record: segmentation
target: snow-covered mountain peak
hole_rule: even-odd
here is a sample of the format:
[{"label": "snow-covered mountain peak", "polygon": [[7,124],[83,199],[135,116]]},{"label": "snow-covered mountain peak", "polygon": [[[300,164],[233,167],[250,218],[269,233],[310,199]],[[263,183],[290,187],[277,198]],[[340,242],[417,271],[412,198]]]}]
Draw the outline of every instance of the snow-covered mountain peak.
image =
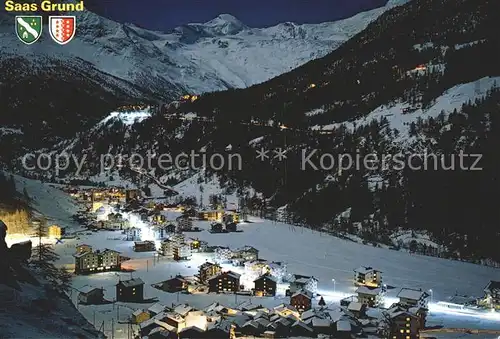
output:
[{"label": "snow-covered mountain peak", "polygon": [[220,14],[220,15],[202,25],[205,26],[214,33],[217,33],[217,35],[229,35],[236,34],[244,30],[249,29],[249,27],[245,25],[239,20],[235,17],[229,14]]},{"label": "snow-covered mountain peak", "polygon": [[411,0],[388,0],[388,1],[385,6],[386,7],[390,7],[390,8],[398,6],[401,6],[409,2]]}]

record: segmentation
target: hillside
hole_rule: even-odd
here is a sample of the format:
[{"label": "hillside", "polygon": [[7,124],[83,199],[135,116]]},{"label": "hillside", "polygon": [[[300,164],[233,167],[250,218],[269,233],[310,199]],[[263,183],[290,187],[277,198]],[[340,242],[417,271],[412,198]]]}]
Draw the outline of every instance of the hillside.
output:
[{"label": "hillside", "polygon": [[[389,1],[387,6],[365,12],[344,20],[313,25],[301,25],[286,23],[266,28],[250,28],[231,15],[223,14],[206,23],[184,25],[169,32],[153,32],[128,24],[121,24],[87,11],[77,13],[77,34],[73,41],[62,48],[50,40],[47,28],[35,45],[27,46],[19,41],[12,30],[14,17],[4,12],[0,13],[0,70],[4,76],[0,82],[0,99],[2,110],[7,113],[0,117],[0,125],[22,131],[17,136],[5,138],[0,133],[0,142],[11,142],[12,147],[0,154],[10,160],[20,150],[49,145],[89,128],[113,109],[130,104],[170,101],[185,93],[202,93],[234,88],[242,88],[265,81],[330,52],[363,29],[385,11],[407,0]],[[28,98],[25,93],[32,93]]]},{"label": "hillside", "polygon": [[[401,228],[430,231],[434,240],[449,249],[438,254],[419,247],[419,252],[478,261],[489,258],[499,259],[495,249],[482,243],[478,239],[499,236],[494,227],[499,220],[488,194],[498,192],[498,156],[494,151],[498,133],[498,78],[500,71],[496,62],[498,38],[491,28],[498,24],[498,3],[490,0],[435,1],[417,0],[383,14],[362,32],[330,54],[262,84],[245,89],[206,94],[192,103],[187,103],[167,114],[153,114],[147,119],[131,124],[110,120],[87,136],[83,135],[59,145],[56,149],[90,156],[85,173],[92,175],[98,170],[100,154],[109,152],[113,154],[177,154],[203,150],[206,155],[238,153],[244,161],[241,170],[223,168],[216,170],[206,169],[207,176],[215,173],[227,184],[239,190],[241,199],[250,200],[241,190],[250,187],[264,196],[266,209],[282,207],[282,219],[315,228],[326,228],[335,233],[353,233],[369,241],[388,243],[392,234]],[[150,173],[160,177],[183,180],[197,173],[195,169],[161,168],[154,159]],[[340,170],[337,155],[378,156],[378,166],[360,165]],[[457,158],[460,150],[468,154],[481,154],[482,171],[469,170],[476,163],[472,156],[465,161],[466,168],[452,171],[448,168]],[[409,167],[421,164],[429,152],[439,159],[436,170],[413,170]],[[269,161],[256,160],[256,153],[261,147],[271,151]],[[304,166],[304,154],[316,152],[310,159],[317,166],[322,159],[324,167]],[[287,151],[284,161],[273,158],[273,151],[281,148]],[[399,154],[407,166],[397,169],[394,156]],[[380,164],[383,155],[392,155],[386,167]],[[135,177],[126,167],[120,171],[125,178]],[[141,187],[148,184],[148,179],[139,178]],[[476,58],[482,62],[471,63]]]}]

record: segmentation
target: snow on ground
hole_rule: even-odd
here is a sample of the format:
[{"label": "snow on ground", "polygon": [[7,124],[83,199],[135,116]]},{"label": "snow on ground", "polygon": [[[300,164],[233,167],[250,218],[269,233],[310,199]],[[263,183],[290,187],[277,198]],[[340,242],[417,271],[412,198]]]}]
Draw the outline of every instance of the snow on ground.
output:
[{"label": "snow on ground", "polygon": [[[197,203],[206,206],[210,206],[210,195],[223,195],[227,200],[227,208],[237,208],[238,202],[238,198],[235,191],[228,191],[227,188],[223,188],[219,180],[216,176],[209,177],[205,179],[205,171],[199,171],[198,173],[172,187],[184,198],[190,197],[194,197],[197,199]],[[202,187],[202,192],[200,192],[200,187]]]},{"label": "snow on ground", "polygon": [[28,179],[17,175],[13,175],[16,183],[16,188],[19,193],[23,193],[25,188],[31,200],[31,207],[41,214],[50,219],[59,225],[65,227],[76,227],[76,224],[72,218],[73,215],[78,211],[79,207],[70,196],[58,189],[46,184],[42,183],[38,180]]},{"label": "snow on ground", "polygon": [[[270,261],[285,261],[288,265],[288,271],[299,274],[312,275],[319,279],[319,291],[328,302],[338,302],[340,298],[353,294],[355,289],[352,283],[353,269],[361,265],[371,266],[382,271],[384,282],[396,289],[390,289],[387,300],[392,302],[401,287],[421,288],[425,290],[433,289],[432,297],[434,301],[443,300],[457,292],[461,294],[480,296],[484,287],[489,280],[499,279],[500,270],[488,267],[405,253],[363,245],[339,239],[325,234],[288,225],[254,218],[252,223],[239,224],[242,233],[212,234],[206,231],[185,234],[189,237],[195,237],[207,241],[211,245],[227,246],[235,248],[247,245],[253,246],[260,250],[259,256]],[[134,273],[104,273],[93,275],[75,277],[73,286],[77,289],[87,285],[105,288],[106,299],[112,300],[115,296],[114,287],[119,278],[140,277],[145,283],[145,298],[155,297],[167,305],[180,302],[186,302],[196,307],[205,307],[215,300],[231,305],[247,301],[269,307],[288,301],[286,297],[266,298],[217,294],[201,295],[170,294],[155,289],[150,285],[168,279],[177,274],[191,276],[197,273],[198,266],[208,260],[213,260],[210,254],[194,254],[192,260],[185,262],[171,262],[161,258],[157,263],[153,258],[153,253],[135,253],[132,249],[132,242],[123,241],[123,233],[107,231],[82,235],[79,240],[68,240],[62,245],[57,245],[58,253],[62,256],[60,264],[70,264],[74,261],[71,256],[77,243],[86,243],[98,248],[114,248],[133,259],[124,263],[125,268],[135,269]],[[430,324],[440,324],[446,327],[463,327],[491,329],[500,327],[500,319],[496,320],[474,315],[454,314],[447,313],[433,305],[428,320]],[[91,322],[96,311],[99,322],[105,321],[105,325],[110,329],[112,317],[116,320],[117,306],[80,306],[81,311]],[[120,305],[119,318],[121,322],[135,310],[149,305],[132,304]],[[199,221],[194,224],[205,230],[209,227],[209,223]],[[123,332],[117,333],[117,339],[127,330],[125,325],[115,324]],[[331,280],[335,278],[335,287]]]},{"label": "snow on ground", "polygon": [[22,130],[14,128],[2,127],[0,127],[0,135],[20,134],[23,134]]},{"label": "snow on ground", "polygon": [[120,121],[124,124],[129,126],[135,123],[140,122],[150,117],[151,117],[151,112],[149,108],[145,109],[127,112],[112,112],[106,117],[98,123],[97,127],[103,126],[107,124],[111,121]]},{"label": "snow on ground", "polygon": [[442,246],[431,240],[431,238],[429,235],[422,232],[418,232],[407,230],[403,230],[391,237],[395,245],[400,241],[405,244],[410,244],[414,239],[418,243],[423,245],[430,246],[437,248],[442,248]]},{"label": "snow on ground", "polygon": [[[3,338],[46,338],[56,339],[79,338],[100,338],[101,336],[74,307],[69,300],[51,295],[41,286],[37,286],[29,284],[20,284],[20,289],[19,291],[5,285],[0,285],[0,295],[2,300],[0,304],[0,336]],[[40,306],[35,305],[37,301],[43,300],[49,298],[57,304],[56,309],[51,309],[49,313]]]},{"label": "snow on ground", "polygon": [[463,84],[457,85],[448,90],[435,100],[434,104],[429,109],[418,109],[413,112],[403,113],[403,109],[412,107],[407,103],[398,103],[391,107],[383,105],[377,108],[367,115],[354,121],[320,126],[318,125],[312,127],[313,130],[331,130],[337,128],[343,125],[352,130],[356,127],[367,125],[374,120],[380,121],[381,118],[386,117],[390,123],[390,128],[399,130],[400,133],[399,140],[408,140],[408,134],[409,126],[412,122],[416,122],[419,117],[423,119],[435,118],[443,111],[447,114],[452,112],[455,108],[459,111],[463,104],[485,96],[487,92],[493,87],[495,83],[500,84],[500,77],[486,77],[475,81]]}]

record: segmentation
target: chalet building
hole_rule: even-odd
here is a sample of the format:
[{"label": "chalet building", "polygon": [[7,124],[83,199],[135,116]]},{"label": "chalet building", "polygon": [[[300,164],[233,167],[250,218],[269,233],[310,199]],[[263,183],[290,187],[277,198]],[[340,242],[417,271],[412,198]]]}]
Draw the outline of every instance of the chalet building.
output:
[{"label": "chalet building", "polygon": [[383,300],[383,294],[381,289],[379,288],[369,288],[365,286],[359,286],[355,292],[357,295],[357,301],[369,307],[375,307],[381,304]]},{"label": "chalet building", "polygon": [[177,228],[177,226],[173,223],[167,223],[167,225],[165,225],[165,229],[167,233],[171,234],[176,232]]},{"label": "chalet building", "polygon": [[48,237],[52,238],[59,239],[65,234],[65,228],[57,225],[52,225],[48,227],[47,231]]},{"label": "chalet building", "polygon": [[200,211],[198,215],[199,219],[209,221],[221,221],[223,216],[224,212],[223,210],[203,210],[205,211]]},{"label": "chalet building", "polygon": [[303,313],[303,312],[308,310],[311,309],[312,305],[312,300],[313,296],[311,292],[307,290],[302,290],[295,292],[290,298],[290,304],[297,309],[299,313]]},{"label": "chalet building", "polygon": [[202,240],[196,239],[190,239],[188,242],[191,248],[191,251],[195,253],[202,253],[207,252],[208,244],[208,242]]},{"label": "chalet building", "polygon": [[244,247],[237,249],[234,253],[234,257],[243,259],[245,261],[254,261],[259,259],[258,257],[259,251],[255,248],[251,246],[244,246]]},{"label": "chalet building", "polygon": [[167,221],[166,216],[158,212],[156,213],[154,213],[151,217],[151,221],[154,223],[162,224],[166,222]]},{"label": "chalet building", "polygon": [[188,282],[183,276],[179,275],[175,276],[177,277],[172,278],[161,283],[161,290],[162,290],[169,293],[173,293],[185,291],[188,289]]},{"label": "chalet building", "polygon": [[290,283],[290,287],[288,293],[289,295],[293,295],[294,293],[298,291],[305,290],[309,291],[312,293],[316,293],[317,289],[318,281],[315,277],[312,277],[300,275],[295,274],[294,276],[293,274],[292,280]]},{"label": "chalet building", "polygon": [[144,300],[143,292],[144,290],[144,282],[140,278],[137,278],[124,281],[120,281],[116,286],[116,301],[125,302],[140,302]]},{"label": "chalet building", "polygon": [[85,286],[79,290],[78,298],[78,302],[79,304],[90,305],[95,305],[102,304],[104,301],[104,293],[102,288],[95,288],[87,286]]},{"label": "chalet building", "polygon": [[132,227],[125,230],[126,238],[127,241],[139,241],[141,238],[142,232],[140,228],[134,227]]},{"label": "chalet building", "polygon": [[380,287],[381,287],[382,283],[382,278],[381,274],[382,272],[369,267],[362,266],[354,270],[354,282],[355,286]]},{"label": "chalet building", "polygon": [[358,319],[363,318],[366,316],[367,304],[359,302],[352,302],[348,304],[347,310],[350,312]]},{"label": "chalet building", "polygon": [[485,286],[484,291],[485,295],[483,304],[487,307],[495,309],[500,309],[500,282],[498,281],[490,281],[486,287]]},{"label": "chalet building", "polygon": [[127,228],[131,225],[130,224],[127,220],[123,219],[123,216],[119,213],[112,213],[108,215],[107,229],[118,230],[122,230]]},{"label": "chalet building", "polygon": [[85,244],[81,244],[76,246],[76,254],[79,254],[87,252],[92,252],[92,246]]},{"label": "chalet building", "polygon": [[399,304],[407,308],[416,307],[427,308],[428,299],[429,295],[428,293],[419,289],[402,288],[400,292],[399,292],[397,296],[399,299]]},{"label": "chalet building", "polygon": [[183,260],[187,260],[192,257],[191,245],[186,242],[184,236],[181,234],[175,234],[169,238],[171,239],[164,240],[161,244],[160,253],[164,256],[169,259],[178,261]]},{"label": "chalet building", "polygon": [[386,318],[388,322],[389,328],[388,338],[395,339],[418,339],[419,337],[420,325],[420,321],[418,317],[410,312],[404,311],[398,311],[396,312],[389,312],[385,314]]},{"label": "chalet building", "polygon": [[182,215],[176,219],[178,226],[177,230],[178,232],[191,231],[193,228],[193,222],[188,216]]},{"label": "chalet building", "polygon": [[274,296],[276,295],[277,283],[275,279],[276,278],[274,278],[268,274],[265,274],[254,280],[254,295],[259,296]]},{"label": "chalet building", "polygon": [[167,226],[165,225],[156,225],[153,227],[153,231],[154,237],[156,240],[162,240],[168,238],[170,232],[167,231]]},{"label": "chalet building", "polygon": [[141,309],[139,309],[133,312],[131,317],[132,323],[136,324],[140,324],[150,319],[150,315],[148,311]]},{"label": "chalet building", "polygon": [[209,278],[210,278],[220,273],[222,269],[220,265],[214,263],[208,262],[204,262],[199,268],[199,278],[201,283],[207,283]]},{"label": "chalet building", "polygon": [[136,241],[133,248],[135,252],[149,252],[154,251],[156,250],[155,243],[152,241]]},{"label": "chalet building", "polygon": [[240,283],[240,277],[241,275],[231,271],[226,271],[228,272],[223,272],[213,277],[208,279],[209,292],[222,293],[235,292],[239,291]]},{"label": "chalet building", "polygon": [[75,259],[75,274],[84,274],[95,273],[105,271],[115,271],[121,269],[120,253],[113,250],[106,249],[102,252],[98,250],[94,252],[90,251],[84,252],[78,252],[73,255]]}]

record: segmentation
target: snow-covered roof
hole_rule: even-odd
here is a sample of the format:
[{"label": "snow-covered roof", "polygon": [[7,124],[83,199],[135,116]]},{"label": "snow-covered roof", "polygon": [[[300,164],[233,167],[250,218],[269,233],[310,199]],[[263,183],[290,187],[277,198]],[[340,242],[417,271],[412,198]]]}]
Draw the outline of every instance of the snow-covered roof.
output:
[{"label": "snow-covered roof", "polygon": [[312,323],[311,323],[313,327],[330,327],[331,325],[331,321],[328,319],[326,319],[318,317],[314,317],[312,320]]},{"label": "snow-covered roof", "polygon": [[73,254],[73,257],[77,258],[81,258],[88,255],[93,255],[96,253],[92,252],[79,252],[81,253],[77,253]]},{"label": "snow-covered roof", "polygon": [[126,287],[132,287],[142,285],[144,285],[144,282],[139,278],[135,278],[130,280],[120,281],[118,284],[124,285],[122,286]]},{"label": "snow-covered roof", "polygon": [[273,281],[273,282],[277,282],[276,278],[272,276],[267,273],[262,275],[261,276],[254,280],[254,282],[260,280],[265,279]]},{"label": "snow-covered roof", "polygon": [[158,338],[160,336],[166,337],[167,339],[170,334],[171,333],[162,327],[160,325],[149,332],[148,336],[156,335],[155,336],[155,338]]},{"label": "snow-covered roof", "polygon": [[180,332],[179,330],[179,334],[182,333],[189,331],[193,331],[201,333],[205,331],[195,326],[189,326],[191,327],[187,327],[183,328]]},{"label": "snow-covered roof", "polygon": [[493,293],[497,294],[500,293],[500,281],[490,281],[486,287],[485,287],[484,291],[488,293]]},{"label": "snow-covered roof", "polygon": [[361,311],[363,308],[364,304],[357,302],[351,302],[350,304],[349,302],[348,309],[350,311]]},{"label": "snow-covered roof", "polygon": [[190,306],[186,304],[181,304],[183,305],[179,305],[174,308],[174,312],[182,316],[184,316],[188,313],[193,310],[193,307]]},{"label": "snow-covered roof", "polygon": [[307,290],[300,290],[298,291],[292,295],[292,299],[293,298],[297,296],[302,295],[310,299],[312,299],[313,296],[311,292]]},{"label": "snow-covered roof", "polygon": [[247,245],[246,245],[242,247],[237,249],[236,251],[240,252],[244,252],[248,251],[258,253],[259,251],[255,248],[251,246]]},{"label": "snow-covered roof", "polygon": [[368,266],[361,266],[354,270],[354,272],[362,274],[366,274],[370,272],[380,272],[381,274],[381,271],[380,271]]},{"label": "snow-covered roof", "polygon": [[247,321],[242,327],[250,327],[259,328],[260,324],[257,321],[251,320]]},{"label": "snow-covered roof", "polygon": [[289,310],[295,312],[297,312],[297,310],[294,306],[287,304],[281,304],[275,307],[274,306],[274,310],[278,312],[281,312],[285,310]]},{"label": "snow-covered roof", "polygon": [[337,331],[342,332],[351,332],[351,323],[347,320],[340,320],[336,322]]},{"label": "snow-covered roof", "polygon": [[429,295],[425,292],[421,290],[412,289],[408,288],[402,288],[400,292],[398,293],[397,297],[399,298],[403,298],[417,301],[428,296]]},{"label": "snow-covered roof", "polygon": [[345,312],[340,308],[333,310],[327,310],[327,312],[332,322],[336,322],[340,320],[344,315],[345,317]]},{"label": "snow-covered roof", "polygon": [[259,319],[254,320],[259,324],[264,327],[267,327],[270,323],[271,322],[267,319],[263,318],[259,318]]},{"label": "snow-covered roof", "polygon": [[132,313],[134,316],[137,316],[141,314],[147,312],[143,309],[138,309]]},{"label": "snow-covered roof", "polygon": [[356,289],[355,293],[362,294],[371,295],[375,296],[380,294],[381,293],[381,289],[379,288],[370,288],[365,286],[361,286]]},{"label": "snow-covered roof", "polygon": [[226,275],[232,277],[236,279],[240,279],[241,275],[232,271],[225,271],[227,272],[222,272],[211,277],[207,280],[212,280],[221,276],[222,276]]},{"label": "snow-covered roof", "polygon": [[399,317],[403,315],[409,317],[416,317],[416,315],[404,310],[399,310],[401,311],[392,312],[394,313],[389,313],[387,314],[390,319],[393,319]]},{"label": "snow-covered roof", "polygon": [[294,327],[300,327],[310,332],[311,332],[315,331],[305,323],[299,320],[298,320],[291,326]]},{"label": "snow-covered roof", "polygon": [[100,290],[100,289],[95,287],[89,286],[84,286],[79,289],[79,291],[80,293],[87,294],[95,290]]},{"label": "snow-covered roof", "polygon": [[162,312],[166,309],[166,306],[160,303],[156,303],[154,304],[148,308],[148,312],[149,311],[153,313],[158,314]]}]

